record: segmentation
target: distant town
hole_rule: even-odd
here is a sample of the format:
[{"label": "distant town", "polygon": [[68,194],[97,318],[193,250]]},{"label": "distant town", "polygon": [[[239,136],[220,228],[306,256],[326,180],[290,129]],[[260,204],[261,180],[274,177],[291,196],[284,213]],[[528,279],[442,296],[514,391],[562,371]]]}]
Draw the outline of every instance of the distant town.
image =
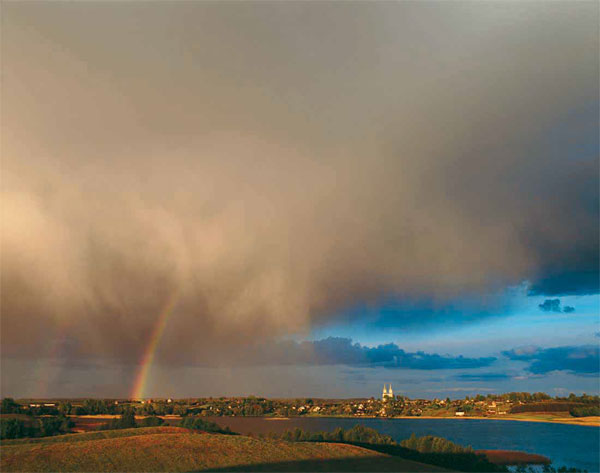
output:
[{"label": "distant town", "polygon": [[64,415],[71,416],[120,415],[124,410],[133,408],[137,416],[252,416],[285,417],[310,416],[351,417],[501,417],[538,413],[553,414],[558,416],[585,417],[599,415],[600,396],[582,395],[578,396],[574,394],[564,397],[552,397],[545,393],[512,392],[508,393],[467,396],[462,399],[411,399],[402,395],[394,395],[392,385],[386,385],[380,398],[333,399],[306,398],[290,399],[271,399],[253,396],[241,397],[218,397],[178,399],[163,398],[147,399],[71,399],[47,400],[5,398],[2,403],[2,412],[36,415]]}]

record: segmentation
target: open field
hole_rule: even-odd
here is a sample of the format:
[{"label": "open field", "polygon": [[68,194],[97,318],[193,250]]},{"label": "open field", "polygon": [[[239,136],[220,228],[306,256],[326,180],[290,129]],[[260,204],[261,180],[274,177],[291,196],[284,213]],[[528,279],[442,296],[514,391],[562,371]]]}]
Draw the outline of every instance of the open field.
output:
[{"label": "open field", "polygon": [[351,445],[332,443],[291,443],[283,441],[254,439],[250,437],[202,433],[192,433],[184,429],[169,427],[121,430],[69,435],[40,439],[3,442],[0,448],[0,471],[45,471],[100,472],[138,471],[241,471],[250,469],[254,471],[398,471],[425,472],[448,471],[441,468],[401,459]]},{"label": "open field", "polygon": [[[526,413],[510,414],[499,416],[468,416],[464,417],[448,416],[396,416],[390,418],[403,419],[470,419],[493,420],[506,420],[536,422],[558,423],[565,424],[596,427],[600,427],[600,416],[580,417],[572,417],[568,412],[538,413],[534,412],[532,413]],[[73,430],[76,432],[86,432],[94,430],[110,420],[120,416],[114,415],[88,415],[86,416],[68,416],[75,422],[76,426]],[[181,418],[180,416],[167,415],[169,416],[159,416],[172,425],[178,423]],[[364,416],[359,417],[351,416],[311,416],[305,416],[306,417],[322,418],[329,417],[364,419],[378,417]],[[289,420],[291,417],[277,417],[259,416],[267,420],[273,421],[282,420]],[[147,416],[136,415],[137,421],[142,419]]]},{"label": "open field", "polygon": [[46,437],[30,438],[10,439],[2,440],[1,445],[4,446],[12,445],[35,444],[72,443],[86,441],[108,439],[137,436],[153,434],[188,433],[188,429],[184,429],[177,427],[165,426],[159,427],[152,427],[128,429],[116,430],[107,430],[83,433],[78,433],[54,436]]},{"label": "open field", "polygon": [[[401,416],[385,417],[391,419],[468,419],[491,420],[507,420],[520,421],[541,422],[600,427],[600,416],[578,417],[573,417],[567,412],[530,412],[524,413],[490,416],[470,416],[458,417],[454,415],[446,415],[442,414],[434,416],[423,415],[419,416]],[[359,416],[361,417],[347,415],[329,416],[310,415],[303,417],[325,418],[323,417],[342,418],[371,419],[379,419],[382,417],[370,416]]]},{"label": "open field", "polygon": [[500,419],[515,420],[537,422],[561,423],[565,424],[589,426],[600,427],[600,416],[578,417],[573,417],[567,412],[542,413],[544,412],[537,413],[533,412],[534,413],[526,413],[512,414],[501,417],[491,417],[494,419]]},{"label": "open field", "polygon": [[580,417],[572,417],[568,412],[564,413],[560,412],[550,413],[546,413],[542,412],[538,413],[533,412],[529,413],[510,414],[499,416],[467,416],[463,417],[449,416],[398,416],[392,417],[398,419],[469,419],[492,420],[507,420],[520,421],[539,422],[556,423],[600,427],[600,416]]}]

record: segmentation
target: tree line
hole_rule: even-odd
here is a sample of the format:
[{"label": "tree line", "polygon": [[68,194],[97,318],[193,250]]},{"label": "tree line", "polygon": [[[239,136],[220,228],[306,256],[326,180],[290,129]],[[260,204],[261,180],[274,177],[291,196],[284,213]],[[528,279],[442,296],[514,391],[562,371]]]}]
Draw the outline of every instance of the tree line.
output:
[{"label": "tree line", "polygon": [[71,429],[74,425],[73,421],[66,417],[62,416],[47,417],[27,419],[27,420],[16,418],[0,418],[0,439],[12,439],[30,437],[42,437],[58,435],[69,433]]},{"label": "tree line", "polygon": [[493,464],[483,455],[476,454],[471,447],[463,447],[446,439],[431,436],[417,437],[413,434],[410,438],[398,443],[391,437],[375,430],[361,425],[356,425],[350,429],[338,428],[331,432],[308,432],[298,428],[278,434],[270,433],[261,437],[274,438],[289,441],[314,441],[344,443],[350,444],[406,459],[466,472],[509,472],[506,467]]}]

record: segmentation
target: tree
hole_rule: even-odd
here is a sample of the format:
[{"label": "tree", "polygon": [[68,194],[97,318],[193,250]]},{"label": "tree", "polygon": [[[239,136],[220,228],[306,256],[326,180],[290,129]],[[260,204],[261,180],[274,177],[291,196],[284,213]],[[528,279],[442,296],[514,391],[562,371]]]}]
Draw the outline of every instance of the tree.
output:
[{"label": "tree", "polygon": [[124,429],[137,427],[135,419],[135,410],[131,407],[127,406],[124,410],[120,418],[112,420],[106,424],[102,428],[103,430]]},{"label": "tree", "polygon": [[19,419],[10,418],[8,419],[4,418],[0,418],[0,439],[12,439],[25,437],[30,435],[30,429],[26,426],[25,422]]},{"label": "tree", "polygon": [[123,413],[120,419],[120,428],[136,428],[135,414],[134,410],[130,408],[127,408]]},{"label": "tree", "polygon": [[163,425],[165,421],[162,418],[154,416],[153,416],[142,419],[139,424],[140,427],[153,427]]},{"label": "tree", "polygon": [[207,421],[197,417],[186,417],[181,421],[180,426],[184,428],[203,431],[208,432],[212,432],[228,434],[234,434],[228,427],[222,428],[217,424],[213,422]]},{"label": "tree", "polygon": [[186,416],[188,413],[188,409],[186,406],[180,405],[176,405],[173,409],[173,413],[174,415],[178,415],[182,417]]},{"label": "tree", "polygon": [[72,407],[71,403],[69,402],[61,402],[60,404],[59,402],[58,411],[63,415],[68,415],[71,413]]},{"label": "tree", "polygon": [[3,398],[2,401],[1,405],[0,412],[5,413],[19,413],[20,411],[20,406],[19,404],[15,402],[13,398],[10,398],[6,397],[8,398]]}]

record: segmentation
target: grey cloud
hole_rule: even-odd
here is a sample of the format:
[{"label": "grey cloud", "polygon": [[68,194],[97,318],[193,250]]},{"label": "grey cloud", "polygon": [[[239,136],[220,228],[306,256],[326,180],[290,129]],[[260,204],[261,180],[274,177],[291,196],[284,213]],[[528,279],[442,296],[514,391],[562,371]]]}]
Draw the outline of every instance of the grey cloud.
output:
[{"label": "grey cloud", "polygon": [[546,299],[543,303],[538,305],[541,310],[545,312],[572,313],[575,311],[575,308],[571,306],[567,306],[561,307],[561,303],[560,299]]},{"label": "grey cloud", "polygon": [[538,306],[542,311],[547,312],[560,312],[562,311],[560,306],[561,304],[560,299],[546,299],[543,303],[538,305]]},{"label": "grey cloud", "polygon": [[300,365],[304,364],[325,365],[334,365],[339,364],[361,367],[381,367],[391,369],[439,370],[456,369],[474,369],[491,365],[497,359],[493,357],[469,358],[461,356],[455,356],[426,353],[421,351],[412,353],[406,352],[395,344],[391,343],[370,347],[355,343],[350,338],[334,337],[319,340],[298,342],[290,341],[277,343],[271,346],[267,345],[263,350],[255,354],[258,363],[271,364],[287,364]]},{"label": "grey cloud", "polygon": [[570,373],[584,376],[587,375],[594,375],[600,372],[600,347],[587,345],[583,346],[567,346],[551,348],[526,347],[518,348],[503,352],[503,355],[513,360],[530,362],[527,370],[534,374],[540,375],[556,371],[566,371]]},{"label": "grey cloud", "polygon": [[[104,358],[115,363],[134,363],[140,358],[162,314],[170,312],[156,359],[172,363],[207,363],[212,357],[235,356],[273,337],[305,333],[345,307],[386,297],[444,300],[496,290],[529,279],[538,293],[578,292],[598,275],[597,4],[405,3],[282,2],[277,4],[226,2],[10,2],[3,7],[2,208],[2,355],[16,357]],[[487,361],[405,353],[395,346],[353,348],[342,341],[343,358],[332,342],[311,344],[321,359],[384,364],[430,369],[436,366],[470,367]]]}]

